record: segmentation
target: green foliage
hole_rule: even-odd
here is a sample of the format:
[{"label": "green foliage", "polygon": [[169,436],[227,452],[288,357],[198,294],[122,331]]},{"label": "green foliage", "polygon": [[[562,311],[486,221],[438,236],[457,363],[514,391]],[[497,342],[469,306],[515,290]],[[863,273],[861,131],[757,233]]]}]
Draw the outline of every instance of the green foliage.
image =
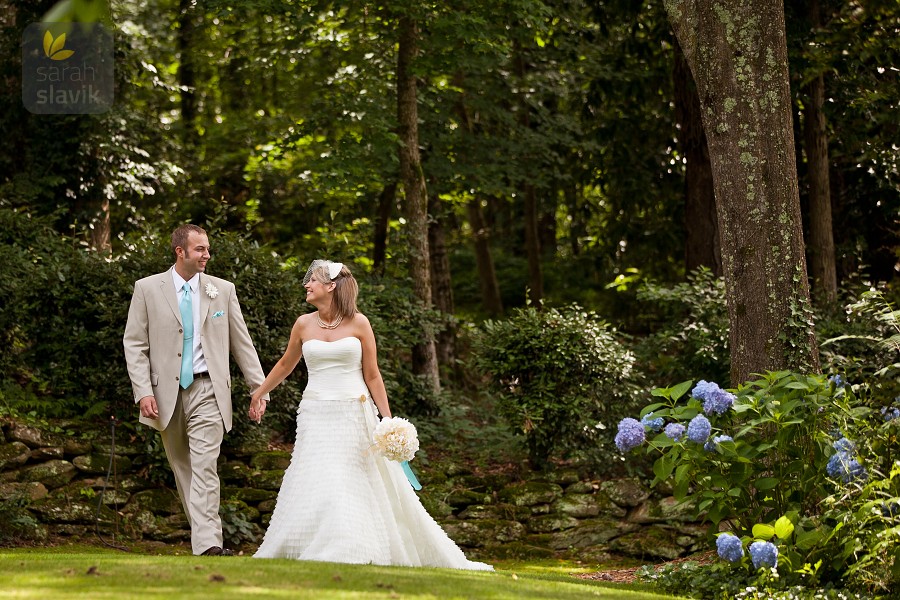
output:
[{"label": "green foliage", "polygon": [[550,308],[540,311],[531,306],[516,310],[508,319],[485,322],[473,338],[474,365],[485,377],[491,392],[496,395],[497,409],[513,432],[524,436],[531,461],[538,466],[545,466],[549,458],[556,455],[571,455],[581,449],[596,447],[601,436],[608,435],[605,424],[613,422],[635,405],[638,375],[633,366],[634,357],[616,336],[615,332],[594,313],[574,305],[561,309]]},{"label": "green foliage", "polygon": [[[650,439],[646,451],[657,457],[653,467],[654,483],[671,482],[676,498],[692,503],[699,515],[711,522],[711,532],[729,526],[742,536],[745,547],[753,540],[772,541],[779,549],[778,577],[753,582],[746,577],[757,577],[746,556],[736,565],[709,567],[710,578],[725,571],[742,586],[755,585],[759,591],[788,590],[794,586],[849,585],[855,590],[882,593],[898,590],[896,536],[900,529],[900,419],[900,408],[890,406],[879,412],[869,406],[867,385],[846,385],[841,378],[779,372],[766,374],[737,388],[732,407],[723,413],[706,415],[713,427],[708,440],[671,439],[663,432]],[[641,415],[651,414],[671,422],[686,422],[705,411],[701,400],[687,393],[693,383],[688,381],[671,388],[658,389],[651,392],[661,400],[644,408]],[[696,574],[690,569],[671,576],[671,586],[686,585]],[[733,597],[718,596],[711,587],[700,598]],[[713,440],[724,433],[732,440]],[[798,597],[814,597],[801,590]],[[691,394],[704,395],[696,387]]]},{"label": "green foliage", "polygon": [[[0,308],[0,340],[9,351],[0,353],[0,387],[6,404],[24,414],[32,412],[39,416],[92,419],[111,412],[124,422],[136,415],[121,344],[134,281],[169,268],[173,261],[166,232],[152,227],[123,240],[128,252],[109,259],[54,232],[49,220],[0,206],[0,281],[9,299]],[[205,226],[211,235],[212,255],[207,272],[234,282],[247,326],[265,372],[269,371],[283,354],[295,319],[307,310],[301,272],[294,262],[283,263],[272,251],[249,240],[247,236],[218,229],[227,213],[218,213]],[[393,404],[401,411],[413,414],[436,411],[440,403],[411,370],[408,352],[426,326],[437,330],[443,325],[436,313],[418,308],[407,281],[362,279],[360,304],[376,329],[381,369]],[[268,428],[293,436],[295,411],[306,378],[302,368],[275,391],[264,422]],[[233,395],[236,417],[234,435],[229,443],[240,443],[248,436],[258,436],[258,428],[245,416],[250,392],[237,366],[233,365]]]},{"label": "green foliage", "polygon": [[[453,397],[452,401],[443,406],[440,415],[419,417],[415,423],[423,448],[438,448],[441,454],[455,456],[469,463],[485,467],[498,464],[520,464],[526,454],[520,437],[511,432],[505,421],[497,414],[496,403],[488,394],[474,391]],[[429,457],[420,449],[416,456],[416,464],[428,465]]]},{"label": "green foliage", "polygon": [[842,306],[823,312],[817,323],[821,344],[820,353],[823,371],[843,374],[851,382],[866,382],[869,396],[874,406],[884,405],[900,394],[900,365],[897,361],[898,339],[900,328],[896,312],[885,296],[886,290],[882,287],[870,288],[858,294],[847,292]]},{"label": "green foliage", "polygon": [[257,543],[259,538],[258,529],[254,524],[248,514],[249,505],[239,500],[223,500],[220,505],[219,513],[221,520],[224,539],[230,544],[237,545],[245,543]]},{"label": "green foliage", "polygon": [[[818,503],[827,495],[830,488],[824,466],[832,452],[829,432],[860,414],[852,391],[837,388],[822,376],[803,376],[786,371],[766,374],[739,387],[732,408],[721,415],[706,415],[713,426],[709,440],[718,435],[727,435],[734,439],[709,446],[682,438],[676,442],[662,432],[649,441],[648,452],[658,456],[654,464],[655,484],[671,479],[677,499],[690,498],[698,511],[716,527],[724,520],[734,524],[741,530],[750,531],[754,524],[770,521],[790,512],[814,514]],[[640,412],[684,424],[704,411],[701,401],[690,396],[682,400],[691,385],[690,380],[671,388],[657,389],[651,393],[661,400],[646,407]]]},{"label": "green foliage", "polygon": [[[900,551],[896,540],[900,532],[900,420],[894,414],[858,408],[855,417],[846,424],[845,435],[855,442],[858,461],[865,469],[865,477],[856,478],[848,484],[837,486],[830,495],[823,500],[821,515],[817,521],[822,524],[823,536],[810,551],[811,560],[821,560],[824,565],[823,570],[845,580],[856,587],[882,593],[900,591]],[[896,402],[891,408],[897,408]]]},{"label": "green foliage", "polygon": [[652,584],[663,591],[693,598],[717,600],[867,600],[870,596],[845,591],[827,583],[824,587],[799,583],[794,578],[789,585],[780,580],[779,576],[766,569],[749,574],[742,566],[721,562],[707,565],[692,561],[678,563],[668,563],[656,568],[644,565],[637,573],[639,579]]},{"label": "green foliage", "polygon": [[701,268],[688,275],[687,281],[671,286],[646,281],[638,287],[637,296],[645,325],[653,331],[637,343],[635,352],[642,367],[658,381],[679,381],[695,376],[718,382],[727,387],[730,379],[729,324],[724,279],[715,277],[709,269]]},{"label": "green foliage", "polygon": [[413,373],[411,363],[411,348],[422,340],[423,331],[430,329],[435,334],[445,326],[444,317],[437,311],[423,308],[416,299],[410,281],[385,278],[360,278],[359,310],[369,319],[375,333],[378,349],[379,365],[393,413],[411,415],[437,414],[441,407],[441,399],[436,397],[426,379]]}]

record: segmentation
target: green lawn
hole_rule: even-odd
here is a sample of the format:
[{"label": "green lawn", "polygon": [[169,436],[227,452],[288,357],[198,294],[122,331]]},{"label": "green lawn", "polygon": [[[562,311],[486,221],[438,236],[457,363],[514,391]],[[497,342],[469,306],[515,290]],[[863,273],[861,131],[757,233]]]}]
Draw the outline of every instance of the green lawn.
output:
[{"label": "green lawn", "polygon": [[143,598],[175,599],[205,597],[219,600],[256,598],[373,599],[417,598],[504,599],[553,599],[658,600],[671,597],[648,592],[634,586],[621,586],[581,580],[570,574],[588,569],[563,563],[496,563],[497,572],[491,573],[435,569],[364,566],[279,560],[265,560],[246,557],[199,557],[127,553],[109,549],[86,546],[64,546],[53,548],[0,549],[0,598],[41,600],[60,598],[120,599]]}]

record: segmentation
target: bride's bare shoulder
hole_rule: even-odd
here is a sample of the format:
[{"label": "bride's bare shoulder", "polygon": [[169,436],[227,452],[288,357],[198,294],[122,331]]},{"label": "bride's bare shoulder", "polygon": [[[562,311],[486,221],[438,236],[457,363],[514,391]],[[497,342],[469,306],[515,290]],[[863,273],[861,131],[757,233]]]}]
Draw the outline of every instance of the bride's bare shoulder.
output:
[{"label": "bride's bare shoulder", "polygon": [[308,313],[299,316],[296,320],[293,327],[293,331],[298,333],[308,329],[314,322],[314,318],[312,313]]}]

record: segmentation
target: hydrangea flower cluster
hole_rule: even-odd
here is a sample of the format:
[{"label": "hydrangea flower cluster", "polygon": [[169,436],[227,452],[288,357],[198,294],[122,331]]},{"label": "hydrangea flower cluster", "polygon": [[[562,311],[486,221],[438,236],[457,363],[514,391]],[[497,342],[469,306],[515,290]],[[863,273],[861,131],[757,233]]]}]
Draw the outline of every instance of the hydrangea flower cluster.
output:
[{"label": "hydrangea flower cluster", "polygon": [[708,415],[724,413],[732,407],[735,400],[736,396],[722,389],[715,383],[702,380],[694,387],[691,393],[693,397],[703,401],[703,410]]},{"label": "hydrangea flower cluster", "polygon": [[704,444],[709,437],[711,430],[711,425],[708,419],[703,414],[697,414],[689,423],[687,429],[687,438],[694,443]]},{"label": "hydrangea flower cluster", "polygon": [[889,407],[882,407],[881,412],[885,422],[895,419],[900,418],[900,408],[894,406]]},{"label": "hydrangea flower cluster", "polygon": [[656,432],[660,431],[663,427],[664,423],[664,419],[662,417],[658,417],[654,418],[652,412],[644,416],[641,420],[641,424],[651,431]]},{"label": "hydrangea flower cluster", "polygon": [[684,434],[686,429],[684,425],[679,423],[670,423],[665,426],[664,433],[667,437],[674,441],[679,441]]},{"label": "hydrangea flower cluster", "polygon": [[880,509],[882,516],[891,518],[897,516],[900,512],[900,503],[894,501],[890,502],[883,502]]},{"label": "hydrangea flower cluster", "polygon": [[829,476],[835,478],[840,478],[843,483],[848,483],[858,478],[863,480],[867,478],[867,474],[866,470],[852,454],[855,450],[855,444],[843,436],[832,444],[836,451],[830,458],[826,466],[826,471]]},{"label": "hydrangea flower cluster", "polygon": [[719,436],[715,436],[704,445],[704,449],[709,452],[715,451],[718,446],[721,442],[729,441],[733,441],[733,437],[725,435],[721,435]]},{"label": "hydrangea flower cluster", "polygon": [[850,453],[854,452],[856,448],[854,443],[850,440],[842,436],[832,443],[834,449],[838,452]]},{"label": "hydrangea flower cluster", "polygon": [[724,533],[717,538],[716,543],[718,555],[723,559],[729,562],[738,562],[744,557],[744,550],[740,538],[730,533]]},{"label": "hydrangea flower cluster", "polygon": [[633,418],[623,418],[618,425],[618,431],[615,437],[615,443],[617,448],[624,453],[643,444],[645,440],[645,428],[640,422]]},{"label": "hydrangea flower cluster", "polygon": [[754,569],[758,569],[764,566],[773,567],[777,565],[778,550],[776,546],[770,542],[756,541],[751,544],[749,549]]}]

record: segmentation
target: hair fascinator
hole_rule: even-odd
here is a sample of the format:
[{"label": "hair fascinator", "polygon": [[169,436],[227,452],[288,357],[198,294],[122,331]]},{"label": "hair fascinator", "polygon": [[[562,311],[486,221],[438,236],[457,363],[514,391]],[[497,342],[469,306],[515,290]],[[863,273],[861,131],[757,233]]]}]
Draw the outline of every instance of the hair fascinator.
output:
[{"label": "hair fascinator", "polygon": [[325,271],[328,275],[329,280],[333,280],[337,278],[343,268],[343,263],[318,259],[313,261],[312,261],[304,277],[302,284],[305,285],[309,282],[315,272],[321,269]]}]

